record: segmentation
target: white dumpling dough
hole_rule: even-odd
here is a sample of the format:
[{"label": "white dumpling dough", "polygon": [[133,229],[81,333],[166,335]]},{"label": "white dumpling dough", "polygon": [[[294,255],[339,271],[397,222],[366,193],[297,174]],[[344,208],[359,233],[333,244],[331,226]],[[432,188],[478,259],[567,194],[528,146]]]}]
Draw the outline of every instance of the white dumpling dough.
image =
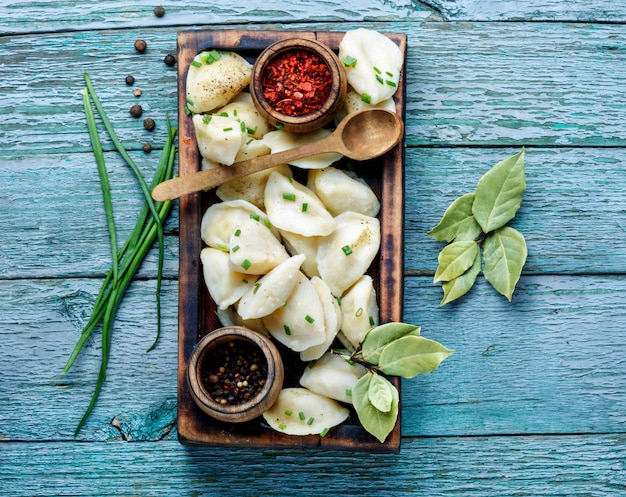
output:
[{"label": "white dumpling dough", "polygon": [[263,414],[265,421],[274,429],[280,432],[291,435],[313,435],[322,433],[346,420],[349,415],[349,411],[334,400],[302,388],[286,388],[281,391],[275,404]]},{"label": "white dumpling dough", "polygon": [[341,120],[348,114],[362,110],[375,108],[380,109],[388,110],[392,112],[396,112],[396,104],[393,98],[389,98],[376,104],[366,103],[360,94],[356,92],[353,88],[349,87],[343,100],[343,106],[337,115],[337,118]]},{"label": "white dumpling dough", "polygon": [[[310,143],[317,141],[331,134],[330,130],[321,127],[320,129],[306,133],[292,133],[281,130],[273,131],[266,134],[263,138],[264,143],[271,149],[272,153],[276,153]],[[330,152],[288,162],[291,165],[299,167],[303,169],[316,169],[326,167],[341,159],[343,156],[337,153]]]},{"label": "white dumpling dough", "polygon": [[336,228],[331,235],[320,239],[317,257],[320,276],[328,285],[335,296],[340,296],[366,272],[377,254],[380,247],[380,222],[376,218],[353,212],[344,212],[335,218]]},{"label": "white dumpling dough", "polygon": [[209,52],[202,52],[195,57],[193,62],[189,67],[186,82],[186,93],[187,105],[192,113],[207,113],[225,105],[249,85],[252,71],[252,65],[239,55],[232,52],[221,52],[219,59],[207,65],[206,61],[210,54]]},{"label": "white dumpling dough", "polygon": [[300,379],[301,386],[321,395],[346,403],[352,404],[351,391],[358,379],[366,373],[365,368],[361,365],[347,360],[329,352],[325,354],[314,363],[306,367]]},{"label": "white dumpling dough", "polygon": [[[259,221],[264,224],[271,225],[265,213],[256,206],[245,200],[232,200],[213,204],[204,212],[201,222],[201,237],[206,245],[228,251],[229,249],[231,235],[241,226],[243,222],[251,218]],[[278,231],[271,228],[274,234],[278,237]]]},{"label": "white dumpling dough", "polygon": [[380,209],[380,202],[370,187],[363,181],[349,176],[345,171],[332,167],[309,171],[307,186],[316,193],[332,215],[336,216],[347,211],[354,211],[369,216],[376,216]]},{"label": "white dumpling dough", "polygon": [[257,277],[247,275],[233,271],[229,267],[229,254],[223,250],[207,247],[200,252],[200,259],[202,264],[204,280],[210,295],[218,307],[224,309],[238,301],[249,289],[254,287]]},{"label": "white dumpling dough", "polygon": [[286,304],[264,318],[263,323],[271,335],[277,340],[294,351],[299,352],[312,346],[321,344],[325,340],[324,321],[324,311],[316,291],[308,278],[300,272],[298,276],[298,280],[292,293],[289,297]]},{"label": "white dumpling dough", "polygon": [[289,258],[289,254],[279,240],[266,224],[253,218],[243,219],[237,230],[232,232],[229,243],[231,270],[249,274],[265,274]]},{"label": "white dumpling dough", "polygon": [[363,275],[348,291],[341,299],[342,322],[341,327],[342,334],[353,346],[358,348],[368,331],[379,324],[379,310],[372,278],[368,275]]},{"label": "white dumpling dough", "polygon": [[217,116],[205,116],[197,114],[193,116],[193,123],[199,150],[201,155],[208,161],[225,165],[232,165],[239,151],[244,144],[248,133],[242,130],[240,124],[237,120],[229,117]]},{"label": "white dumpling dough", "polygon": [[229,117],[237,119],[240,123],[243,122],[248,130],[249,136],[255,139],[261,139],[271,128],[269,123],[261,116],[253,102],[250,93],[243,92],[239,94],[229,103],[215,112],[217,114],[227,113]]},{"label": "white dumpling dough", "polygon": [[280,264],[258,280],[253,287],[249,288],[239,301],[238,310],[239,315],[245,319],[262,318],[272,313],[285,303],[291,294],[297,282],[301,264],[305,260],[305,255],[298,255],[290,258]]},{"label": "white dumpling dough", "polygon": [[269,334],[263,324],[261,319],[253,319],[245,320],[237,313],[236,304],[228,306],[226,309],[217,308],[216,314],[222,326],[242,326],[265,336],[269,337]]},{"label": "white dumpling dough", "polygon": [[347,56],[356,59],[354,66],[345,67],[348,84],[360,95],[365,94],[369,95],[371,104],[375,105],[392,97],[396,91],[403,64],[403,55],[399,48],[391,39],[379,32],[363,28],[359,28],[346,32],[339,46],[339,59],[344,62]]},{"label": "white dumpling dough", "polygon": [[267,215],[272,225],[280,229],[306,236],[322,236],[330,234],[335,228],[336,222],[318,197],[309,189],[292,178],[286,177],[274,171],[267,182],[265,190],[265,204]]},{"label": "white dumpling dough", "polygon": [[317,293],[323,308],[324,314],[324,325],[325,339],[321,344],[310,347],[300,352],[300,359],[305,362],[315,360],[319,358],[328,350],[335,338],[341,326],[342,318],[342,314],[341,309],[337,300],[332,294],[328,286],[323,280],[317,277],[312,277],[310,281]]},{"label": "white dumpling dough", "polygon": [[317,267],[317,254],[319,237],[311,236],[305,236],[287,231],[283,230],[279,230],[284,245],[290,255],[304,254],[306,258],[302,266],[302,270],[310,279],[317,275],[319,278],[319,273]]},{"label": "white dumpling dough", "polygon": [[[216,195],[223,201],[242,199],[247,201],[261,209],[265,209],[265,203],[264,199],[265,191],[265,187],[271,173],[275,171],[285,176],[291,176],[291,172],[288,165],[279,165],[279,166],[265,170],[226,182],[219,186],[216,191]],[[257,143],[262,143],[257,140],[253,140]]]}]

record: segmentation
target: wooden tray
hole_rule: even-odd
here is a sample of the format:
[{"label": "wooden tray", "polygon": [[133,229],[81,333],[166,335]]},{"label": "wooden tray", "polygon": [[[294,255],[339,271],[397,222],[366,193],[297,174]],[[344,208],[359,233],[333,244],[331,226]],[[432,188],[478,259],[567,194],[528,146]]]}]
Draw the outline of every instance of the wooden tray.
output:
[{"label": "wooden tray", "polygon": [[[292,436],[279,433],[265,425],[262,417],[244,424],[228,424],[217,421],[204,414],[196,405],[191,397],[186,379],[187,366],[194,347],[202,336],[221,326],[215,315],[215,305],[205,288],[199,256],[202,246],[200,231],[201,218],[207,207],[218,200],[212,192],[187,195],[180,199],[179,325],[178,370],[178,436],[181,443],[192,445],[239,446],[263,448],[313,448],[381,452],[400,452],[400,419],[383,445],[360,426],[355,413],[343,424],[330,430],[326,436]],[[403,296],[404,147],[402,142],[382,157],[359,165],[359,174],[370,184],[381,200],[381,251],[368,273],[374,278],[380,312],[380,322],[402,321]],[[201,160],[197,147],[191,117],[185,114],[185,90],[187,71],[194,56],[205,49],[233,50],[251,61],[268,45],[281,39],[299,37],[316,39],[337,50],[344,33],[338,32],[250,31],[218,31],[196,30],[178,32],[178,76],[179,168],[181,177],[199,170]],[[395,98],[397,112],[404,120],[405,78],[403,70]],[[302,362],[297,372],[289,369],[289,357],[284,357],[286,368],[285,386],[294,386],[302,370]],[[384,33],[398,45],[406,58],[406,35]],[[399,390],[399,378],[391,378]]]}]

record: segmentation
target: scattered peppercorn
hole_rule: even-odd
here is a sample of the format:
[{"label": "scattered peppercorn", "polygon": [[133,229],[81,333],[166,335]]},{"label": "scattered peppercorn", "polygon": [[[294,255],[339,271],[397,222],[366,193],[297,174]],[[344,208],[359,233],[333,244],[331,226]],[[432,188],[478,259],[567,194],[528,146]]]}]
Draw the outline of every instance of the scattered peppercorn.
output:
[{"label": "scattered peppercorn", "polygon": [[165,10],[163,6],[156,6],[153,11],[155,16],[158,17],[163,17],[165,13]]},{"label": "scattered peppercorn", "polygon": [[175,65],[176,61],[175,57],[171,54],[165,55],[164,62],[167,66],[172,67]]},{"label": "scattered peppercorn", "polygon": [[151,144],[147,143],[145,143],[142,148],[143,148],[143,151],[147,154],[151,153],[152,149],[152,148]]},{"label": "scattered peppercorn", "polygon": [[143,109],[142,109],[141,105],[136,104],[130,107],[130,113],[133,117],[138,118],[142,115],[142,113]]},{"label": "scattered peppercorn", "polygon": [[126,75],[125,81],[128,86],[132,86],[134,84],[135,80],[135,79],[132,75],[128,75],[127,77]]},{"label": "scattered peppercorn", "polygon": [[155,127],[155,122],[154,120],[150,118],[146,118],[143,122],[144,128],[149,131],[153,131]]},{"label": "scattered peppercorn", "polygon": [[134,46],[137,51],[141,53],[145,52],[147,45],[145,41],[141,39],[139,39],[135,41]]},{"label": "scattered peppercorn", "polygon": [[133,95],[137,97],[141,96],[142,92],[142,90],[138,88],[137,88],[133,91]]}]

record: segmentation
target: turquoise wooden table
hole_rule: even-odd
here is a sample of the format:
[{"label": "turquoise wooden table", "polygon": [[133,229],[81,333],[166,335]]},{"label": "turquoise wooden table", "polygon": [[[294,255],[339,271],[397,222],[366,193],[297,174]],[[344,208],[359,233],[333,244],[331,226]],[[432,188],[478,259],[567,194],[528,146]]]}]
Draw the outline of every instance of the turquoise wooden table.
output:
[{"label": "turquoise wooden table", "polygon": [[[165,16],[154,16],[152,2],[36,2],[18,0],[0,2],[0,473],[0,495],[52,495],[368,495],[626,496],[626,91],[626,4],[614,1],[500,0],[365,1],[299,0],[289,3],[175,0],[164,4]],[[421,325],[423,334],[457,350],[435,373],[402,382],[402,446],[399,454],[280,449],[185,447],[177,439],[177,341],[178,213],[175,209],[166,226],[162,335],[155,350],[145,352],[154,339],[157,250],[151,252],[133,281],[116,319],[107,379],[94,411],[76,439],[72,434],[92,394],[100,359],[100,340],[96,333],[68,374],[61,374],[110,264],[110,250],[98,175],[82,110],[83,72],[88,72],[123,142],[146,175],[153,171],[166,135],[165,116],[176,119],[177,96],[176,68],[162,63],[165,56],[176,51],[176,32],[182,29],[322,30],[343,31],[359,26],[408,35],[406,122],[405,280],[404,321]],[[526,238],[530,255],[510,304],[481,277],[466,298],[440,308],[441,288],[432,282],[441,244],[426,236],[452,200],[471,190],[488,167],[519,150],[526,146],[526,195],[513,224]],[[119,238],[129,234],[142,200],[133,175],[105,140]],[[127,110],[138,101],[157,126],[151,134]],[[149,44],[140,55],[132,45],[139,37]],[[137,80],[131,89],[123,81],[129,73]],[[155,148],[150,155],[141,150],[147,141]]]}]

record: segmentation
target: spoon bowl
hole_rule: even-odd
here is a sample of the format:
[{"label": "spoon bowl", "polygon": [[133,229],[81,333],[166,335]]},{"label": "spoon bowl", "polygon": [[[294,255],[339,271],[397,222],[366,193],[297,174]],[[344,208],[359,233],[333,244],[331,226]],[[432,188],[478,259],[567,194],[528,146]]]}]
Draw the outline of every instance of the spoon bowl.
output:
[{"label": "spoon bowl", "polygon": [[392,149],[401,139],[404,128],[402,120],[393,112],[382,109],[366,109],[347,115],[340,123],[334,132],[322,139],[302,146],[236,163],[231,165],[198,172],[169,180],[159,184],[152,191],[153,199],[159,201],[171,200],[189,194],[210,189],[228,181],[296,160],[324,153],[335,152],[355,160],[362,161],[377,157]]}]

